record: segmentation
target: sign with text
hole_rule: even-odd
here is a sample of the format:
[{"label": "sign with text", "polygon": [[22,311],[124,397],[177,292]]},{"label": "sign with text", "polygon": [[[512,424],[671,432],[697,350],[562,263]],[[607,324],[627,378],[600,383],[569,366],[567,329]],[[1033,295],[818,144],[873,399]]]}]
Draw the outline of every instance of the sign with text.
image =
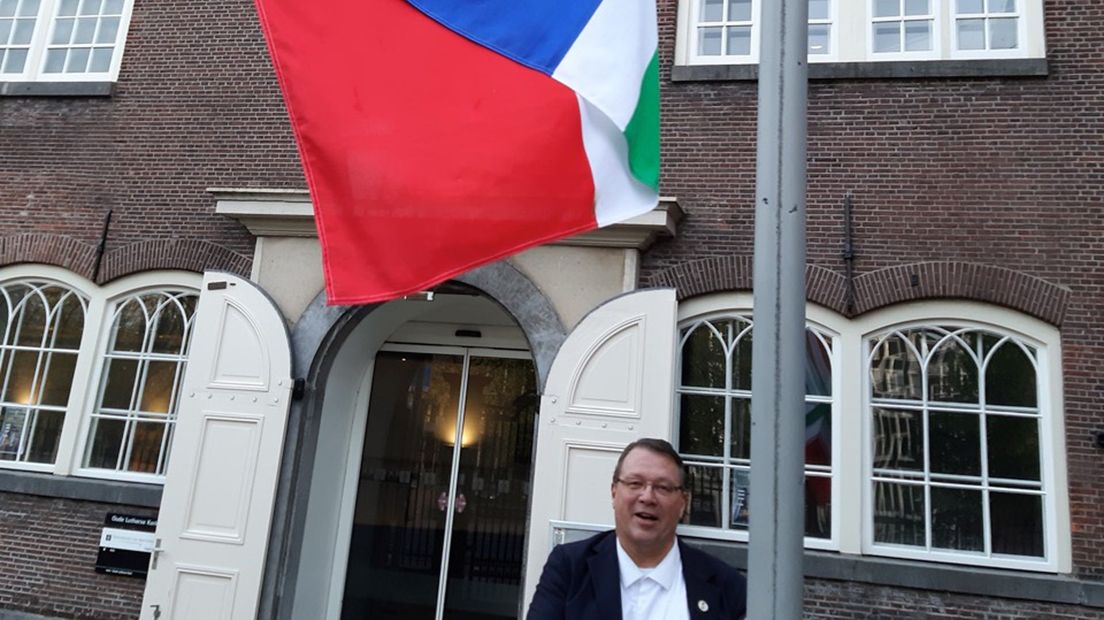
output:
[{"label": "sign with text", "polygon": [[95,568],[97,572],[130,576],[144,576],[147,572],[151,554],[155,546],[155,530],[157,523],[157,518],[113,513],[108,513],[105,519],[105,526],[101,533],[100,545]]}]

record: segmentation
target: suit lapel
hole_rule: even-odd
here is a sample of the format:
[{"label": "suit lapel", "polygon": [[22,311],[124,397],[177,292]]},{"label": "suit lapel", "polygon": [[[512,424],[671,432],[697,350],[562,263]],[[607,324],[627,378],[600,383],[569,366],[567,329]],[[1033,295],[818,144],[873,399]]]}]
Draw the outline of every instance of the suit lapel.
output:
[{"label": "suit lapel", "polygon": [[594,552],[587,560],[596,598],[596,604],[601,613],[601,618],[620,619],[622,615],[620,595],[620,579],[616,548],[616,535],[612,532],[594,547]]},{"label": "suit lapel", "polygon": [[680,539],[678,543],[683,566],[683,574],[686,587],[687,601],[690,619],[699,619],[718,618],[721,608],[720,593],[715,581],[715,572],[704,562],[695,562],[691,551],[689,556],[687,548]]}]

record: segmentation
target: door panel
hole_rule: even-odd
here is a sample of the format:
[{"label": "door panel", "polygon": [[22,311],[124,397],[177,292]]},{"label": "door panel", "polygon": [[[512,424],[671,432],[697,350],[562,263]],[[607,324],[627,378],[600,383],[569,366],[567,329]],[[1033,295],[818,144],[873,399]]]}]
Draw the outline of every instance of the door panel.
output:
[{"label": "door panel", "polygon": [[[434,354],[419,346],[418,352],[387,350],[378,354],[373,377],[341,618],[434,619],[441,604],[441,617],[459,620],[486,620],[517,617],[536,401],[535,371],[529,359],[475,356],[458,348],[462,355]],[[441,567],[448,557],[444,602],[439,603]],[[455,488],[450,486],[456,457]]]}]

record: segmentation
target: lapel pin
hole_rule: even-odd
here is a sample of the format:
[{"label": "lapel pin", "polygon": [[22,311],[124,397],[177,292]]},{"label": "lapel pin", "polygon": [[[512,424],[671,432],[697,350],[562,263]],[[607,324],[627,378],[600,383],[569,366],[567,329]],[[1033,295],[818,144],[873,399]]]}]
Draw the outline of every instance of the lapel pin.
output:
[{"label": "lapel pin", "polygon": [[697,604],[698,607],[701,612],[708,612],[709,608],[709,607],[708,603],[704,600],[699,600]]}]

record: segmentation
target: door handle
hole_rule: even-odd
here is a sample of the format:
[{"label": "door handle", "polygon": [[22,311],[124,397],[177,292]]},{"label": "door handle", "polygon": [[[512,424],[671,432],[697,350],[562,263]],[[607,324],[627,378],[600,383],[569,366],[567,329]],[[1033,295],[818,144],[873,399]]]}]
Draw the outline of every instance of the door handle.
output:
[{"label": "door handle", "polygon": [[[164,551],[161,546],[162,540],[163,539],[157,538],[155,542],[155,546],[151,551],[150,570],[157,570],[157,562],[159,554]],[[155,613],[159,614],[159,611],[155,612]],[[159,616],[155,616],[155,618]]]}]

